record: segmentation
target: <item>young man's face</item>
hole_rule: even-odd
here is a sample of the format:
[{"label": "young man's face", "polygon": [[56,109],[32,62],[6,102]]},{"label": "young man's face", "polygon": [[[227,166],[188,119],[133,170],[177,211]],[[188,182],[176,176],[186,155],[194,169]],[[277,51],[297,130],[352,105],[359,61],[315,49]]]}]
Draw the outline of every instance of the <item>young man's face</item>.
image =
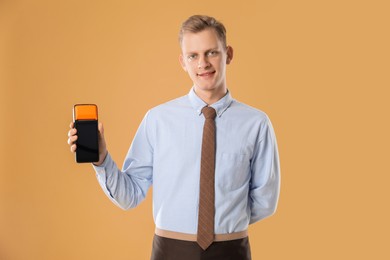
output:
[{"label": "young man's face", "polygon": [[233,51],[230,46],[224,47],[222,42],[218,37],[214,29],[210,28],[197,33],[188,32],[183,34],[181,49],[182,47],[182,53],[180,56],[180,62],[184,70],[188,73],[194,84],[195,91],[209,91],[213,92],[224,91],[226,90],[226,64],[229,64],[232,58]]}]

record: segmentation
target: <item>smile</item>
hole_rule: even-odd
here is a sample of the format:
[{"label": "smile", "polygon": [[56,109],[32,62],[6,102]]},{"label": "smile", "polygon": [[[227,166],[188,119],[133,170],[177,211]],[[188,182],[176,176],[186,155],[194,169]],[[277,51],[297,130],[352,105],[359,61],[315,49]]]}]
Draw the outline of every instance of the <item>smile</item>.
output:
[{"label": "smile", "polygon": [[216,71],[209,71],[211,72],[197,73],[197,76],[202,77],[208,77],[213,75]]}]

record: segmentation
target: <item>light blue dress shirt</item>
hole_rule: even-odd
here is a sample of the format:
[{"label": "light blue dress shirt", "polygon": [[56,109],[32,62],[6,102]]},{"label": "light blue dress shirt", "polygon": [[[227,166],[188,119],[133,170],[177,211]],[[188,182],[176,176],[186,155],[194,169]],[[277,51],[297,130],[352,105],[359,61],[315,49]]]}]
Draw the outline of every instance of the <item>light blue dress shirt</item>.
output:
[{"label": "light blue dress shirt", "polygon": [[[192,234],[197,232],[201,151],[203,126],[205,119],[200,110],[207,104],[198,97],[192,88],[189,94],[158,106],[148,111],[139,127],[126,157],[122,170],[119,170],[109,153],[101,166],[94,166],[98,180],[105,193],[115,204],[124,209],[128,209],[137,206],[145,197],[149,188],[153,184],[153,214],[156,227],[163,230]],[[225,234],[247,230],[248,225],[271,215],[275,212],[278,200],[280,183],[278,149],[273,129],[270,120],[264,112],[234,100],[228,92],[222,99],[211,105],[216,111],[216,157],[215,180],[215,234]]]}]

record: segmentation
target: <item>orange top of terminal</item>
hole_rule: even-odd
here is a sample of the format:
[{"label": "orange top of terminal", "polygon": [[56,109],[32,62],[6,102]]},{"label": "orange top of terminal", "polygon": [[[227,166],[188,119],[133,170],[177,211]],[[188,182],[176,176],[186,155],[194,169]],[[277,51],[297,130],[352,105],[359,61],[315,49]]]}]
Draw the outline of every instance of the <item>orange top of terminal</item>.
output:
[{"label": "orange top of terminal", "polygon": [[98,120],[98,113],[97,106],[94,104],[77,104],[75,105],[74,106],[74,120]]}]

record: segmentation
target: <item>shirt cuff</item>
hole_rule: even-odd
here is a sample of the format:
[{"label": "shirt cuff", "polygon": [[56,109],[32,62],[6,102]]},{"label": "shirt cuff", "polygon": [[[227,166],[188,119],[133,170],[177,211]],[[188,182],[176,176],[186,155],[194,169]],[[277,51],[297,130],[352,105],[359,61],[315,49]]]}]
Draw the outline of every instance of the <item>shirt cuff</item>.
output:
[{"label": "shirt cuff", "polygon": [[98,166],[97,166],[93,164],[92,165],[97,175],[98,179],[102,179],[103,178],[105,183],[106,166],[107,167],[112,159],[109,153],[108,152],[102,164]]}]

